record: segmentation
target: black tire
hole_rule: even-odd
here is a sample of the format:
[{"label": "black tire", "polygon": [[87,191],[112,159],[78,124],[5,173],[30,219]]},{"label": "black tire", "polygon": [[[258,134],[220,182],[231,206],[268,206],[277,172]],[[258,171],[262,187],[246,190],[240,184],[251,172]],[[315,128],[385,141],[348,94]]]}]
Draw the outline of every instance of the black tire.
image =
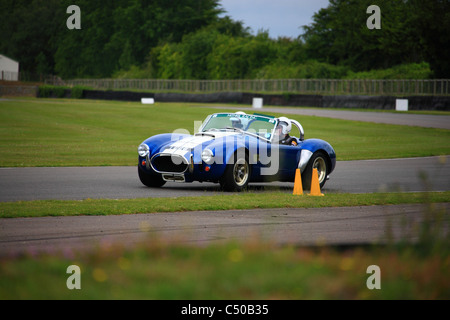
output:
[{"label": "black tire", "polygon": [[313,168],[317,168],[318,172],[320,189],[321,187],[322,189],[325,184],[330,170],[329,165],[328,156],[322,151],[318,151],[313,154],[301,176],[302,180],[302,185],[303,189],[310,190],[311,186],[312,174]]},{"label": "black tire", "polygon": [[237,157],[238,152],[234,154],[235,161],[232,163],[227,165],[224,173],[220,180],[220,184],[223,190],[230,192],[237,191],[239,192],[247,189],[250,176],[250,167],[248,157],[246,154],[245,157]]},{"label": "black tire", "polygon": [[158,188],[163,186],[166,182],[162,177],[161,174],[150,174],[146,172],[138,165],[138,175],[140,180],[145,186],[149,187]]}]

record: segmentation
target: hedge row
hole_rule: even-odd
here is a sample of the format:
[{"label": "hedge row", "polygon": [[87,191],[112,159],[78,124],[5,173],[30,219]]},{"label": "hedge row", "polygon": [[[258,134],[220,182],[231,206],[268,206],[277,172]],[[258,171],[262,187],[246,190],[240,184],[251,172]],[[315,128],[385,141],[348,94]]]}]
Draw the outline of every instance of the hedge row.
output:
[{"label": "hedge row", "polygon": [[89,89],[82,87],[76,86],[72,88],[61,86],[44,85],[38,87],[37,97],[44,98],[66,98],[83,99],[84,91]]}]

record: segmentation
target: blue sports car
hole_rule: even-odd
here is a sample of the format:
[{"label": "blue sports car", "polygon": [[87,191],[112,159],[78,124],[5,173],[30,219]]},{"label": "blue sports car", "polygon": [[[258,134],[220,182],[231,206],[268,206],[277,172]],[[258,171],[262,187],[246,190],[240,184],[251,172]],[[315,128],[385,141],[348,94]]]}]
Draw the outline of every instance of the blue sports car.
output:
[{"label": "blue sports car", "polygon": [[[255,182],[282,181],[294,182],[296,169],[300,167],[303,189],[310,189],[312,172],[315,167],[318,171],[319,181],[321,189],[336,165],[336,154],[331,145],[325,141],[318,139],[304,139],[304,132],[302,126],[295,120],[284,117],[276,118],[271,116],[259,114],[247,114],[241,111],[234,113],[216,113],[208,116],[194,135],[179,133],[158,134],[143,141],[138,148],[139,159],[138,166],[138,175],[142,183],[149,187],[162,187],[167,181],[186,182],[191,182],[195,181],[220,183],[224,191],[241,191],[247,188],[248,183]],[[290,136],[292,128],[298,136]]]}]

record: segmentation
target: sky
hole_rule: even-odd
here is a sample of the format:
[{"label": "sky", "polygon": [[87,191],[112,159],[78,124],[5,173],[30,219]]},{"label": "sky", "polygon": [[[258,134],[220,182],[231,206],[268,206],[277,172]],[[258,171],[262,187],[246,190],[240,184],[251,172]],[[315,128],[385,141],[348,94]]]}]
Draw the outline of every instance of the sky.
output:
[{"label": "sky", "polygon": [[328,7],[329,0],[221,0],[220,3],[226,12],[220,16],[229,15],[234,21],[242,21],[245,27],[250,27],[253,34],[261,30],[268,31],[271,38],[286,37],[296,38],[305,31],[300,26],[312,24],[312,17],[319,9]]}]

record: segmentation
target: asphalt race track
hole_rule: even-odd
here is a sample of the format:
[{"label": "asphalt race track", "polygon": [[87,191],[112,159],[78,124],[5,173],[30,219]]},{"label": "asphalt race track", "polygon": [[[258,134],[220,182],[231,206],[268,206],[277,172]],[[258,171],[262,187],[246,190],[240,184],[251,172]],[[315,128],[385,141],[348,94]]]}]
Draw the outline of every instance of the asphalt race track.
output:
[{"label": "asphalt race track", "polygon": [[[132,247],[141,242],[163,241],[165,243],[181,243],[189,245],[205,245],[230,241],[241,241],[249,243],[263,241],[270,244],[281,245],[345,245],[385,243],[388,223],[394,239],[413,239],[405,228],[405,221],[417,223],[423,219],[424,205],[397,205],[393,206],[375,206],[351,208],[269,209],[215,211],[123,215],[111,216],[52,217],[32,218],[0,219],[0,255],[19,254],[25,252],[32,254],[39,252],[61,252],[70,257],[72,250],[89,250],[99,248],[110,249],[117,243],[126,247]],[[438,204],[440,210],[449,210],[450,203]],[[447,214],[445,222],[450,222]]]},{"label": "asphalt race track", "polygon": [[[343,110],[337,110],[316,108],[294,107],[264,107],[261,112],[270,112],[288,114],[292,114],[340,119],[358,121],[389,124],[414,126],[445,129],[450,129],[450,116],[445,115],[420,114],[382,112]],[[240,107],[229,106],[223,107],[209,107],[207,108],[224,109],[247,110]],[[252,111],[246,111],[251,114],[256,110],[252,109]]]},{"label": "asphalt race track", "polygon": [[[267,209],[146,214],[114,216],[58,217],[0,219],[0,255],[28,252],[47,252],[88,249],[119,243],[130,247],[141,241],[151,241],[155,239],[201,245],[232,240],[252,241],[256,239],[277,244],[309,245],[320,244],[342,245],[376,243],[383,242],[388,221],[392,226],[394,234],[401,238],[405,219],[417,222],[423,217],[424,205],[399,205],[395,206],[382,206],[312,209]],[[159,190],[143,187],[138,179],[135,167],[71,167],[67,168],[0,168],[0,179],[1,201],[46,199],[122,198],[204,196],[221,194],[217,184],[199,183],[187,184],[169,183]],[[450,158],[440,157],[381,160],[349,161],[338,162],[336,171],[323,189],[323,193],[340,192],[356,193],[382,191],[405,191],[450,190]],[[293,184],[269,183],[253,185],[249,191],[256,192],[278,191],[292,193]],[[441,205],[448,211],[449,202]],[[447,224],[450,218],[446,215]]]},{"label": "asphalt race track", "polygon": [[[140,183],[137,173],[137,167],[38,167],[34,168],[0,168],[0,201],[41,200],[53,199],[58,200],[80,200],[89,198],[122,199],[131,198],[164,197],[206,196],[221,194],[218,184],[210,183],[182,183],[170,182],[157,189],[146,187]],[[323,189],[323,193],[367,193],[383,191],[439,191],[450,190],[450,156],[438,157],[379,160],[345,161],[338,161],[335,170]],[[250,191],[255,192],[278,191],[290,193],[293,189],[293,183],[274,183],[265,183],[250,184]]]}]

